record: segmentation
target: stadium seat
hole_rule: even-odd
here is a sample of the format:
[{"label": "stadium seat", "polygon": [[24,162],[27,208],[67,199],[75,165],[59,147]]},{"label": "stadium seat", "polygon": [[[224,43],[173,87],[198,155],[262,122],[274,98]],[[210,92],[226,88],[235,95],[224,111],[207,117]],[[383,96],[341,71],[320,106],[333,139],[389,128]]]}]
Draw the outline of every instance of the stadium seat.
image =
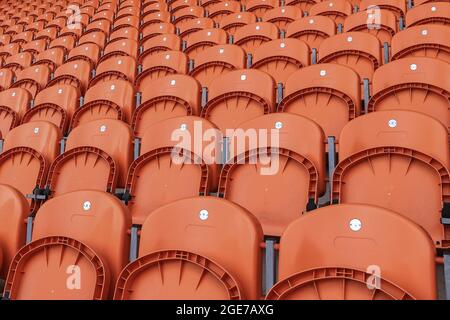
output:
[{"label": "stadium seat", "polygon": [[176,201],[157,209],[150,214],[142,227],[139,249],[139,258],[124,269],[117,283],[114,299],[118,300],[171,299],[210,299],[217,300],[258,299],[261,292],[261,251],[259,246],[263,239],[261,228],[251,213],[231,202],[213,197],[197,197]]},{"label": "stadium seat", "polygon": [[332,188],[332,198],[334,203],[365,203],[388,208],[408,218],[424,228],[433,240],[437,247],[448,247],[450,243],[448,236],[448,225],[441,224],[441,217],[448,217],[448,203],[450,198],[449,179],[449,145],[447,128],[438,121],[424,114],[412,111],[394,110],[385,110],[371,113],[357,118],[347,124],[341,132],[339,150],[339,163],[334,170]]},{"label": "stadium seat", "polygon": [[395,60],[407,57],[424,57],[436,58],[450,63],[450,41],[445,40],[450,31],[450,26],[430,25],[417,25],[419,26],[410,27],[396,34],[392,40],[392,60]]},{"label": "stadium seat", "polygon": [[10,87],[13,82],[14,77],[14,73],[11,69],[7,69],[1,68],[0,71],[0,91],[2,91]]},{"label": "stadium seat", "polygon": [[0,132],[3,139],[11,129],[17,126],[20,122],[25,112],[28,110],[31,99],[32,98],[30,94],[27,90],[20,88],[12,88],[0,92]]},{"label": "stadium seat", "polygon": [[241,10],[241,4],[237,1],[229,0],[225,0],[227,1],[222,1],[212,4],[208,9],[208,17],[214,20],[214,22],[220,25],[221,25],[221,21],[227,16],[231,14],[240,12]]},{"label": "stadium seat", "polygon": [[112,57],[121,56],[130,56],[136,59],[138,55],[138,44],[137,40],[131,39],[119,39],[121,40],[116,40],[109,42],[106,46],[104,50],[103,55],[99,61],[101,62]]},{"label": "stadium seat", "polygon": [[70,128],[74,128],[80,124],[83,123],[98,119],[115,119],[122,120],[128,123],[130,122],[132,113],[134,109],[135,98],[134,100],[135,91],[133,85],[125,80],[117,79],[115,80],[103,81],[96,84],[88,89],[84,97],[84,104],[75,111]]},{"label": "stadium seat", "polygon": [[42,64],[47,65],[47,66],[53,74],[59,66],[63,64],[64,60],[64,49],[57,47],[55,47],[41,52],[36,55],[35,56],[35,60],[33,64],[34,65]]},{"label": "stadium seat", "polygon": [[4,279],[6,278],[9,266],[15,254],[25,243],[26,224],[25,222],[30,212],[29,205],[25,197],[16,189],[8,185],[0,184],[0,221],[3,221],[0,225],[0,279]]},{"label": "stadium seat", "polygon": [[248,0],[246,3],[246,11],[251,12],[253,12],[257,17],[258,18],[262,18],[266,12],[274,8],[278,7],[279,3],[278,0]]},{"label": "stadium seat", "polygon": [[[198,2],[195,0],[176,0],[171,2],[170,7],[170,12],[173,14],[177,11],[184,8],[197,5]],[[148,6],[148,8],[153,8],[158,11],[162,10],[161,8],[161,4],[157,2],[153,4]],[[151,9],[147,9],[147,7],[146,6],[145,12],[149,11]],[[159,6],[156,5],[160,4],[159,5]]]},{"label": "stadium seat", "polygon": [[174,74],[156,79],[149,79],[140,83],[139,89],[141,100],[141,104],[137,106],[133,114],[132,125],[136,137],[143,137],[147,129],[152,125],[160,121],[175,117],[196,115],[200,115],[200,86],[198,82],[190,76],[178,74]]},{"label": "stadium seat", "polygon": [[[0,184],[6,184],[15,188],[25,196],[35,193],[36,188],[43,190],[46,176],[51,162],[56,158],[60,151],[61,132],[54,124],[44,121],[36,121],[20,125],[12,129],[4,138],[4,144],[3,151],[0,155]],[[30,210],[37,208],[39,201],[29,198]]]},{"label": "stadium seat", "polygon": [[75,61],[77,60],[81,60],[88,61],[91,65],[91,69],[95,69],[94,68],[98,61],[100,57],[101,49],[97,44],[93,43],[85,43],[74,48],[69,52],[67,62]]},{"label": "stadium seat", "polygon": [[224,30],[216,28],[212,28],[210,29],[203,29],[195,32],[189,35],[189,39],[186,43],[184,53],[187,54],[190,59],[195,60],[200,53],[206,49],[215,45],[222,45],[227,43],[228,39],[228,35]]},{"label": "stadium seat", "polygon": [[309,13],[312,16],[318,15],[330,17],[337,25],[343,25],[346,17],[352,15],[352,7],[351,3],[346,0],[328,0],[322,1],[317,3],[310,8]]},{"label": "stadium seat", "polygon": [[5,294],[9,299],[20,300],[24,299],[41,300],[95,300],[106,299],[112,296],[114,285],[120,271],[127,262],[127,251],[129,244],[129,238],[127,231],[130,227],[130,218],[126,207],[115,197],[106,193],[92,190],[84,190],[66,194],[48,201],[41,207],[36,216],[33,232],[33,241],[22,248],[14,258],[8,276]]},{"label": "stadium seat", "polygon": [[399,214],[383,208],[360,204],[346,204],[321,208],[312,213],[306,214],[289,225],[281,238],[279,252],[279,282],[271,289],[266,298],[270,300],[391,300],[436,299],[436,277],[433,244],[423,229]]},{"label": "stadium seat", "polygon": [[351,67],[353,69],[358,73],[362,80],[367,78],[370,83],[374,72],[381,64],[381,44],[377,37],[373,35],[360,32],[347,32],[324,39],[319,48],[319,56],[318,63],[335,63]]},{"label": "stadium seat", "polygon": [[[155,123],[147,128],[141,140],[140,156],[129,167],[125,198],[135,225],[142,225],[149,214],[155,209],[178,199],[201,195],[207,195],[217,187],[217,180],[219,172],[219,161],[215,158],[219,156],[220,132],[211,122],[196,116],[187,116],[183,117],[176,117]],[[206,141],[197,135],[207,135],[210,140]]]},{"label": "stadium seat", "polygon": [[404,19],[407,10],[406,5],[406,1],[400,0],[361,0],[359,7],[360,11],[375,9],[375,10],[379,9],[383,9],[388,10],[395,14],[397,21]]},{"label": "stadium seat", "polygon": [[140,41],[143,43],[149,39],[155,36],[163,34],[174,34],[176,29],[174,25],[171,23],[166,22],[151,24],[141,29],[141,37]]},{"label": "stadium seat", "polygon": [[34,121],[47,121],[53,123],[60,129],[62,134],[66,133],[73,114],[79,105],[79,92],[75,87],[65,84],[58,84],[44,89],[37,94],[34,100],[34,107],[27,110],[27,111],[22,118],[22,123]]},{"label": "stadium seat", "polygon": [[92,43],[96,45],[102,50],[104,49],[106,43],[106,39],[107,35],[104,32],[100,31],[90,31],[86,33],[85,33],[80,37],[78,41],[78,45]]},{"label": "stadium seat", "polygon": [[171,15],[169,12],[163,11],[158,11],[146,15],[142,17],[141,24],[141,29],[144,28],[149,25],[157,23],[166,22],[168,23],[171,22]]},{"label": "stadium seat", "polygon": [[141,82],[166,76],[166,75],[179,73],[182,74],[186,74],[188,70],[188,58],[183,52],[174,50],[168,51],[163,51],[150,56],[145,57],[142,61],[140,68],[142,69],[142,72],[137,76],[135,85],[140,88]]},{"label": "stadium seat", "polygon": [[199,81],[202,87],[208,87],[215,78],[229,71],[237,69],[244,69],[246,59],[244,50],[238,46],[229,44],[222,45],[217,45],[206,49],[199,53],[194,62],[194,68],[188,73]]},{"label": "stadium seat", "polygon": [[177,26],[177,28],[179,32],[179,37],[184,41],[188,41],[191,34],[201,30],[206,29],[214,28],[214,22],[212,19],[204,17],[200,17],[202,18],[191,19],[184,22]]},{"label": "stadium seat", "polygon": [[261,115],[273,112],[275,108],[275,82],[272,77],[264,72],[257,70],[234,70],[214,79],[211,83],[208,89],[208,103],[201,109],[201,116],[215,124],[226,135],[226,129],[231,129],[236,128],[238,124],[257,117]]},{"label": "stadium seat", "polygon": [[284,4],[287,6],[295,6],[302,10],[303,11],[309,12],[310,8],[319,1],[317,0],[285,0]]},{"label": "stadium seat", "polygon": [[416,6],[407,12],[406,17],[406,25],[408,28],[413,26],[427,24],[450,25],[450,2],[429,2],[431,3],[426,3],[419,6]]},{"label": "stadium seat", "polygon": [[69,84],[75,87],[79,90],[81,95],[84,95],[89,83],[91,76],[91,63],[87,61],[83,60],[74,60],[76,61],[67,62],[62,65],[58,67],[54,73],[54,77],[47,85],[49,87],[56,84]]},{"label": "stadium seat", "polygon": [[278,112],[285,112],[298,114],[307,117],[319,124],[327,137],[334,137],[337,141],[343,127],[350,121],[360,115],[361,94],[360,93],[360,79],[357,73],[348,67],[334,64],[319,64],[303,68],[293,73],[287,80],[285,86],[284,97],[278,107]]},{"label": "stadium seat", "polygon": [[92,86],[100,81],[106,81],[110,80],[121,79],[129,81],[130,83],[134,83],[135,79],[136,71],[136,59],[131,56],[125,55],[117,55],[105,59],[101,59],[97,66],[95,70],[96,74],[94,78],[90,80],[89,86]]},{"label": "stadium seat", "polygon": [[315,209],[319,197],[324,191],[325,166],[324,155],[324,134],[320,127],[312,121],[302,116],[285,113],[275,113],[264,115],[240,124],[230,139],[231,156],[222,169],[218,191],[219,195],[240,205],[252,212],[259,220],[266,236],[280,236],[287,225],[301,215],[305,211]]},{"label": "stadium seat", "polygon": [[254,13],[250,12],[240,12],[238,13],[234,13],[227,15],[222,18],[220,23],[220,27],[224,30],[230,35],[234,36],[235,32],[240,28],[248,24],[252,24],[256,22],[256,16]]},{"label": "stadium seat", "polygon": [[266,11],[261,20],[268,22],[273,23],[281,30],[286,30],[290,23],[301,18],[302,18],[303,14],[301,10],[294,6],[285,6],[281,7],[277,7]]},{"label": "stadium seat", "polygon": [[109,35],[109,41],[119,40],[126,39],[131,39],[138,40],[139,38],[139,31],[137,28],[133,27],[123,27],[111,32]]},{"label": "stadium seat", "polygon": [[67,36],[61,37],[54,39],[49,40],[51,41],[48,48],[59,48],[63,49],[65,54],[68,54],[70,50],[72,50],[75,46],[75,38],[69,35]]},{"label": "stadium seat", "polygon": [[50,69],[45,65],[37,65],[35,66],[31,66],[24,69],[16,73],[16,81],[12,84],[11,88],[23,88],[30,92],[31,96],[35,97],[37,93],[45,87],[47,83],[50,78]]},{"label": "stadium seat", "polygon": [[252,62],[252,68],[266,72],[273,77],[277,84],[284,84],[291,74],[299,69],[309,65],[310,63],[310,54],[308,45],[303,41],[291,38],[281,39],[265,42],[254,51]]},{"label": "stadium seat", "polygon": [[239,28],[234,35],[234,44],[241,46],[245,50],[247,54],[253,54],[256,48],[257,48],[263,43],[272,40],[278,39],[279,35],[279,31],[275,24],[267,22],[256,22],[258,23],[248,24]]},{"label": "stadium seat", "polygon": [[200,6],[190,6],[181,9],[176,12],[176,14],[173,14],[173,19],[171,23],[176,27],[181,24],[192,19],[194,19],[204,17],[205,11],[204,13],[204,8]]},{"label": "stadium seat", "polygon": [[369,103],[368,111],[391,110],[411,110],[427,114],[442,122],[450,131],[450,82],[448,76],[450,69],[450,65],[443,61],[426,57],[415,57],[411,58],[403,58],[392,62],[383,66],[375,72],[373,82],[373,94]]},{"label": "stadium seat", "polygon": [[29,42],[22,44],[22,51],[25,52],[29,52],[33,54],[34,55],[36,55],[45,50],[47,46],[47,42],[45,40],[41,39],[39,40],[29,41]]},{"label": "stadium seat", "polygon": [[160,52],[172,50],[177,51],[181,49],[181,39],[177,35],[168,33],[170,34],[161,34],[153,37],[143,42],[142,48],[142,52],[139,57],[139,62],[143,62],[144,59],[148,56],[152,56]]}]

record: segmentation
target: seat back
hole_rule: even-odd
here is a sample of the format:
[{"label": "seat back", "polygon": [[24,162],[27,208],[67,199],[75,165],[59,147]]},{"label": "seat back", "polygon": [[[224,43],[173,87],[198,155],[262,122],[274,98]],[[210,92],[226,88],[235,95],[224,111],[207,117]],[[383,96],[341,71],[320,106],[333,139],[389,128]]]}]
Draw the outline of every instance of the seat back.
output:
[{"label": "seat back", "polygon": [[291,38],[295,38],[303,41],[307,43],[311,49],[315,48],[317,50],[320,46],[323,40],[336,34],[336,23],[330,17],[324,16],[312,16],[299,19],[291,23],[288,27],[286,31],[286,37]]}]

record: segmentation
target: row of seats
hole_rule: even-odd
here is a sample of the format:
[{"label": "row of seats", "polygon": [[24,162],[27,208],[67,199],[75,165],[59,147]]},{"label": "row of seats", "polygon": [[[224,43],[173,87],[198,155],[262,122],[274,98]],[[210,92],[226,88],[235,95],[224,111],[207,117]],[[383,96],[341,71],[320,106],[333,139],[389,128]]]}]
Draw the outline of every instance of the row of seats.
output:
[{"label": "row of seats", "polygon": [[[98,191],[77,191],[60,196],[45,203],[37,213],[33,235],[33,241],[21,248],[13,258],[5,286],[4,296],[11,299],[104,299],[113,297],[118,300],[142,299],[259,299],[262,294],[261,288],[263,231],[258,222],[250,212],[231,202],[214,197],[194,197],[173,202],[152,212],[142,226],[138,258],[127,265],[128,230],[131,226],[131,220],[126,208],[118,199]],[[319,209],[313,213],[309,213],[291,223],[281,238],[279,249],[279,281],[268,293],[266,299],[386,299],[403,300],[436,298],[436,277],[434,263],[434,246],[425,232],[410,220],[386,209],[365,205],[342,204]],[[9,219],[20,225],[26,215],[26,202],[19,205],[20,196],[10,187],[0,185],[2,209],[9,209]],[[378,268],[382,273],[373,273],[372,268]]]}]

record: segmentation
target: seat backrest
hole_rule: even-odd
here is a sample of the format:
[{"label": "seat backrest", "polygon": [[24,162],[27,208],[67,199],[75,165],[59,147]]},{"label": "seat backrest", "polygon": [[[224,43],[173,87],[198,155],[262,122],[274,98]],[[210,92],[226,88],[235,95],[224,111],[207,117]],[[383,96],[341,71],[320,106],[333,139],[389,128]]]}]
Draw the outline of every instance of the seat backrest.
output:
[{"label": "seat backrest", "polygon": [[407,10],[406,6],[406,2],[402,0],[361,0],[360,5],[359,3],[359,8],[361,11],[366,10],[371,10],[372,8],[377,9],[384,9],[389,10],[395,14],[398,21],[402,16],[403,19]]},{"label": "seat backrest", "polygon": [[324,135],[322,130],[315,122],[302,116],[286,113],[271,113],[242,123],[237,126],[235,132],[230,137],[230,159],[224,166],[221,173],[219,192],[225,198],[239,204],[254,214],[259,220],[262,225],[266,235],[279,236],[287,225],[301,214],[311,204],[317,203],[319,195],[324,192],[325,165],[324,158]]},{"label": "seat backrest", "polygon": [[[146,220],[142,228],[139,251],[139,261],[145,260],[146,256],[159,251],[173,250],[190,252],[201,260],[208,259],[217,265],[224,270],[222,279],[229,279],[230,284],[234,282],[237,288],[230,285],[226,289],[218,287],[218,283],[211,276],[210,271],[204,270],[210,275],[198,284],[196,272],[190,268],[185,270],[182,283],[173,287],[178,281],[178,269],[164,268],[167,281],[163,284],[145,285],[145,289],[136,281],[134,287],[142,290],[118,290],[122,298],[134,299],[159,297],[181,299],[191,297],[221,299],[239,298],[246,299],[255,299],[259,298],[261,286],[261,250],[259,246],[263,238],[261,228],[254,216],[241,207],[228,201],[214,197],[196,197],[176,201],[153,211]],[[149,280],[153,278],[150,274],[158,271],[146,268],[142,272],[148,272]],[[194,260],[180,258],[187,263]],[[225,293],[231,292],[235,294],[231,297]]]},{"label": "seat backrest", "polygon": [[216,45],[222,45],[227,43],[228,39],[228,35],[224,30],[216,28],[211,28],[207,29],[203,29],[192,33],[189,37],[189,39],[186,43],[186,48],[184,51],[190,58],[195,60],[198,55],[204,50],[209,47]]},{"label": "seat backrest", "polygon": [[49,82],[48,87],[57,83],[63,83],[72,85],[80,90],[80,93],[83,95],[88,86],[91,73],[91,66],[89,62],[84,60],[77,60],[73,61],[67,62],[57,68],[54,74],[54,78]]},{"label": "seat backrest", "polygon": [[247,54],[253,54],[256,48],[260,46],[262,43],[279,38],[279,31],[278,27],[274,24],[269,22],[255,22],[257,23],[247,24],[241,27],[235,32],[234,37],[234,44],[241,46],[245,50]]},{"label": "seat backrest", "polygon": [[442,1],[443,2],[431,2],[423,4],[419,6],[415,6],[406,13],[406,25],[408,28],[417,25],[427,24],[450,25],[450,3]]},{"label": "seat backrest", "polygon": [[141,105],[135,111],[133,115],[132,124],[133,129],[137,137],[142,137],[148,127],[157,122],[170,118],[189,115],[200,115],[200,85],[195,79],[186,75],[174,74],[149,81],[144,81],[139,88],[141,95]]},{"label": "seat backrest", "polygon": [[233,35],[234,35],[237,30],[242,27],[248,24],[252,24],[256,22],[256,16],[254,13],[245,11],[246,12],[240,12],[227,15],[222,18],[220,24],[221,28],[225,30],[228,34]]},{"label": "seat backrest", "polygon": [[134,57],[128,56],[123,56],[117,55],[101,61],[96,68],[96,76],[90,81],[89,86],[93,86],[95,84],[100,81],[104,81],[118,79],[122,79],[134,83],[135,79],[136,71],[136,61]]},{"label": "seat backrest", "polygon": [[35,65],[37,66],[32,66],[25,68],[22,70],[17,72],[16,77],[16,82],[11,87],[16,87],[23,88],[29,91],[34,98],[36,94],[46,86],[48,81],[50,78],[50,69],[45,65]]},{"label": "seat backrest", "polygon": [[31,99],[31,94],[26,90],[22,88],[11,88],[0,92],[0,132],[4,138],[10,130],[19,124],[21,119],[23,115],[27,110]]},{"label": "seat backrest", "polygon": [[285,6],[281,7],[277,7],[266,11],[261,19],[264,21],[271,22],[275,24],[281,30],[286,30],[290,23],[298,19],[302,18],[303,14],[302,10],[297,7],[293,6]]},{"label": "seat backrest", "polygon": [[309,11],[309,15],[322,15],[327,16],[333,19],[336,24],[343,24],[346,17],[352,15],[352,6],[350,2],[346,0],[328,0],[319,2],[311,7]]},{"label": "seat backrest", "polygon": [[[435,252],[432,242],[423,229],[411,221],[392,211],[379,207],[357,204],[344,204],[324,207],[304,215],[289,225],[281,237],[279,253],[279,275],[280,283],[274,287],[267,297],[273,299],[367,299],[372,300],[385,299],[436,299],[436,279],[434,258]],[[373,275],[378,277],[378,288],[373,280]],[[289,280],[293,284],[289,288],[285,287]]]},{"label": "seat backrest", "polygon": [[320,46],[323,40],[336,34],[336,24],[330,17],[324,16],[309,16],[293,21],[287,28],[286,33],[286,37],[290,38],[294,38],[305,41],[311,49],[315,48],[317,50]]}]

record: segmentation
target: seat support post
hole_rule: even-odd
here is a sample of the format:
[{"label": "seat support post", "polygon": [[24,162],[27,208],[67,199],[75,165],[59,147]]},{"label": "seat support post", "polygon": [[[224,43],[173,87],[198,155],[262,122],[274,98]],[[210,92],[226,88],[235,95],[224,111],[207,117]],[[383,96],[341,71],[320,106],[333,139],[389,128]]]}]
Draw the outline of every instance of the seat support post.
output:
[{"label": "seat support post", "polygon": [[272,288],[276,281],[275,276],[275,244],[276,240],[274,239],[266,239],[265,242],[265,286],[265,290],[264,294],[265,294]]}]

